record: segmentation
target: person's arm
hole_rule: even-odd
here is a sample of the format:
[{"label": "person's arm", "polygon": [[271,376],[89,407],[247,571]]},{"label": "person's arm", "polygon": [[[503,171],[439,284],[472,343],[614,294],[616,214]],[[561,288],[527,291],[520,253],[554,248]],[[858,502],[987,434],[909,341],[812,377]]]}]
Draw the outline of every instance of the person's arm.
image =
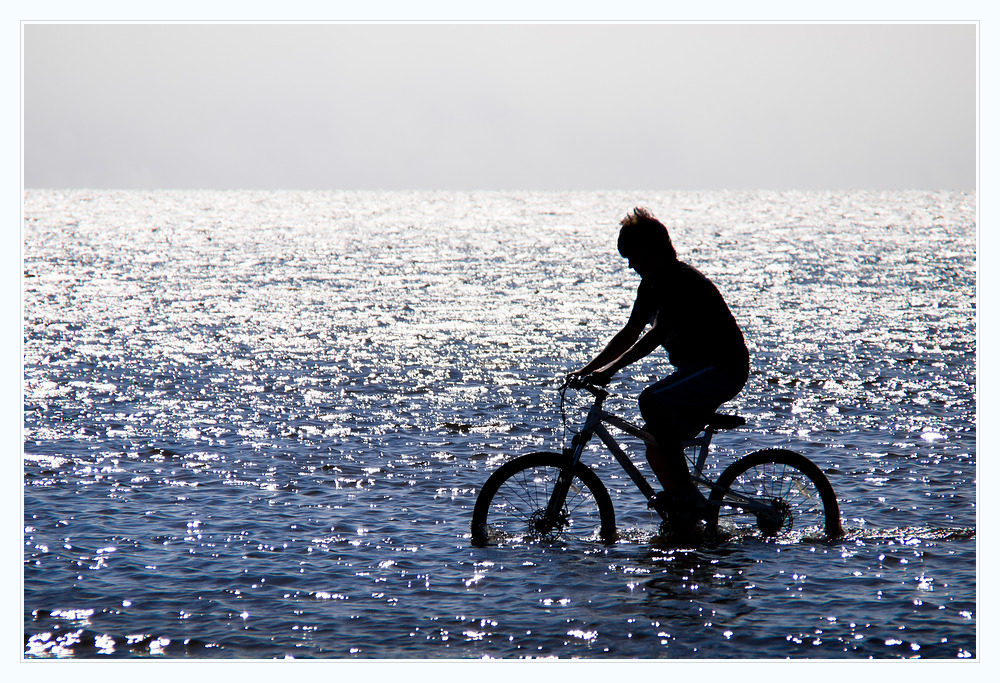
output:
[{"label": "person's arm", "polygon": [[666,332],[663,326],[657,324],[659,318],[653,319],[652,328],[644,335],[643,331],[654,313],[648,291],[640,284],[628,321],[601,352],[589,363],[582,368],[570,374],[570,376],[583,377],[593,374],[595,383],[605,385],[618,370],[647,355],[663,342],[666,336]]},{"label": "person's arm", "polygon": [[666,331],[662,325],[658,325],[654,322],[652,328],[610,361],[591,370],[595,383],[600,384],[606,384],[611,377],[621,369],[648,355],[663,343],[666,337]]},{"label": "person's arm", "polygon": [[619,358],[634,345],[641,335],[644,325],[632,316],[626,324],[611,340],[607,345],[595,358],[582,368],[569,374],[583,377],[592,373],[596,370]]}]

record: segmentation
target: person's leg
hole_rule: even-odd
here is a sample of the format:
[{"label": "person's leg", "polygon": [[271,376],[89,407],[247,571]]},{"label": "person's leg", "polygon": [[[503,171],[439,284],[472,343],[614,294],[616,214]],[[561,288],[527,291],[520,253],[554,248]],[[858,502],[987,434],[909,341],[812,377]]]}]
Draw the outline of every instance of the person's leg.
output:
[{"label": "person's leg", "polygon": [[682,443],[684,439],[693,438],[704,426],[721,404],[735,396],[742,387],[742,383],[737,383],[710,367],[698,367],[681,369],[647,388],[639,397],[640,410],[647,424],[646,429],[656,437],[657,445],[647,447],[646,457],[657,478],[666,490],[682,494],[697,494],[697,489],[691,479]]},{"label": "person's leg", "polygon": [[[699,519],[703,518],[709,508],[709,504],[691,479],[682,445],[681,439],[662,430],[655,430],[654,435],[658,441],[654,444],[647,444],[646,458],[664,490],[654,495],[649,502],[650,507],[657,509],[669,522],[671,532],[686,533],[694,529]],[[647,431],[651,427],[647,424]]]},{"label": "person's leg", "polygon": [[[690,475],[682,445],[681,439],[658,430],[660,434],[655,434],[658,443],[646,445],[646,458],[654,473],[664,490],[685,489],[694,487]],[[647,424],[647,431],[651,430],[651,426]]]},{"label": "person's leg", "polygon": [[[659,446],[660,439],[657,439],[657,443],[646,443],[646,449],[645,456],[661,486],[666,490],[672,489],[674,485],[674,478],[667,466],[665,458]],[[645,427],[646,431],[650,430],[648,423]]]},{"label": "person's leg", "polygon": [[693,430],[697,432],[698,426],[692,427],[684,414],[690,412],[692,379],[698,376],[700,370],[682,369],[648,387],[639,396],[640,411],[646,422],[646,428],[656,439],[656,445],[647,445],[646,458],[665,491],[693,488],[682,445],[682,439]]}]

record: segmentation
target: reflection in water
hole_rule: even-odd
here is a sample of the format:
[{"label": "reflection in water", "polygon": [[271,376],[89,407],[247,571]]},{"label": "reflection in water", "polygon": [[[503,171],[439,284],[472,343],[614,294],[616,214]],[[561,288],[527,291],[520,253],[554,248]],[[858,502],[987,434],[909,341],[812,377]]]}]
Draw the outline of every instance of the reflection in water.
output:
[{"label": "reflection in water", "polygon": [[[24,651],[28,656],[127,657],[824,657],[975,657],[975,228],[973,196],[953,193],[474,193],[28,192],[24,228]],[[842,540],[730,538],[687,544],[658,536],[657,522],[607,455],[586,455],[612,493],[623,539],[613,547],[532,544],[475,550],[467,539],[472,503],[487,475],[513,454],[558,449],[566,435],[554,388],[565,370],[579,365],[626,315],[636,282],[613,252],[617,220],[634,205],[648,205],[668,225],[681,254],[720,286],[746,333],[755,365],[749,384],[731,410],[748,416],[748,427],[718,436],[710,462],[716,472],[743,453],[772,446],[802,451],[823,468],[838,494],[847,534]],[[632,392],[652,379],[641,362],[613,386],[612,412],[637,415]]]}]

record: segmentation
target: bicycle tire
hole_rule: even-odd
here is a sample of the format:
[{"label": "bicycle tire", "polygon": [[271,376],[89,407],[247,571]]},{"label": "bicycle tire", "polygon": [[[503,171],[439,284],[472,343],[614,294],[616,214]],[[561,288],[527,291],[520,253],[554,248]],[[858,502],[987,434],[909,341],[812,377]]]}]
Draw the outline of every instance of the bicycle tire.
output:
[{"label": "bicycle tire", "polygon": [[558,525],[551,530],[539,531],[537,523],[546,510],[556,480],[571,456],[549,452],[537,452],[518,457],[502,465],[487,479],[476,500],[471,523],[473,545],[481,546],[506,541],[570,539],[613,543],[616,537],[615,516],[611,498],[605,486],[593,471],[581,463],[577,463],[570,489]]},{"label": "bicycle tire", "polygon": [[[736,461],[724,470],[710,496],[711,505],[708,522],[710,528],[718,528],[720,523],[739,528],[755,527],[761,534],[768,537],[790,532],[794,528],[799,532],[820,531],[832,538],[842,535],[839,507],[832,485],[817,465],[801,454],[781,449],[769,449],[752,453]],[[763,514],[746,509],[740,505],[741,500],[734,493],[771,504],[771,511]]]}]

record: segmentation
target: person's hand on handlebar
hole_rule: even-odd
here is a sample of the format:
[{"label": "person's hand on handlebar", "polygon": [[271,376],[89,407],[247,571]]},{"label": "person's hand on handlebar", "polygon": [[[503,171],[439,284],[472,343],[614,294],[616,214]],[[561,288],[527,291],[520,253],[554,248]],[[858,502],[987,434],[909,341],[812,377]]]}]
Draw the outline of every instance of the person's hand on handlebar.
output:
[{"label": "person's hand on handlebar", "polygon": [[588,384],[602,387],[607,385],[614,373],[606,369],[602,369],[592,373],[584,373],[579,370],[569,373],[566,378],[566,384],[573,388],[579,388]]}]

